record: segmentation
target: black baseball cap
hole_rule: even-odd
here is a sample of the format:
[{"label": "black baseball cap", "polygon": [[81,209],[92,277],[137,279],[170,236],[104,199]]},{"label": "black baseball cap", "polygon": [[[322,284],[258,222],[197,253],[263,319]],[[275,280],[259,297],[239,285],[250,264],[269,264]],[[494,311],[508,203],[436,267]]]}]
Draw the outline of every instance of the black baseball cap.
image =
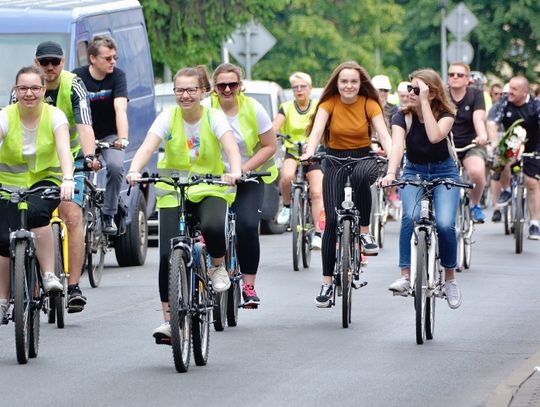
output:
[{"label": "black baseball cap", "polygon": [[51,41],[47,41],[39,44],[36,50],[36,56],[35,54],[36,59],[47,58],[63,58],[64,54],[62,48],[58,43]]}]

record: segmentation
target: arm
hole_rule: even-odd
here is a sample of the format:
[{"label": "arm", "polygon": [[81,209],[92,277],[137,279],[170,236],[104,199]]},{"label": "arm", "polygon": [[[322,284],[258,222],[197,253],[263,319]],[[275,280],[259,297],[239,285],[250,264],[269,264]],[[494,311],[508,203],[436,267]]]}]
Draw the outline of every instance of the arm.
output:
[{"label": "arm", "polygon": [[485,110],[480,109],[473,112],[473,123],[475,130],[476,135],[475,142],[479,145],[484,145],[488,139],[488,135],[486,126],[485,115]]},{"label": "arm", "polygon": [[300,159],[306,159],[312,156],[316,150],[320,142],[322,136],[325,129],[326,124],[330,117],[329,113],[325,110],[319,107],[316,114],[311,132],[308,138],[308,143],[305,152]]},{"label": "arm", "polygon": [[160,144],[162,140],[159,136],[149,131],[142,144],[136,152],[131,164],[130,168],[126,177],[127,181],[133,186],[135,183],[134,181],[140,178],[140,172],[150,160],[154,151],[156,151]]},{"label": "arm", "polygon": [[95,155],[95,137],[93,129],[91,125],[87,124],[76,124],[77,131],[79,135],[81,147],[84,156],[91,155]]},{"label": "arm", "polygon": [[274,130],[276,133],[279,132],[283,125],[286,119],[284,115],[281,112],[277,114],[277,115],[273,122],[273,126]]},{"label": "arm", "polygon": [[392,148],[388,164],[387,174],[385,176],[381,181],[381,185],[387,185],[396,179],[396,175],[398,172],[402,158],[403,158],[405,142],[405,129],[397,125],[392,125]]},{"label": "arm", "polygon": [[128,139],[128,124],[127,109],[127,105],[128,101],[126,97],[116,97],[114,100],[114,107],[116,116],[116,120],[117,134],[120,139],[125,138],[123,139]]},{"label": "arm", "polygon": [[242,167],[242,171],[251,171],[255,170],[269,160],[274,154],[276,150],[277,146],[277,140],[275,135],[274,128],[271,128],[267,131],[259,135],[261,146],[260,150],[255,154],[247,161],[246,161]]},{"label": "arm", "polygon": [[220,139],[220,142],[230,165],[230,174],[224,174],[223,180],[233,184],[241,177],[242,169],[241,160],[241,156],[240,151],[232,130],[230,130],[223,134]]},{"label": "arm", "polygon": [[70,137],[67,123],[61,125],[54,130],[55,142],[57,154],[58,156],[63,177],[62,183],[60,187],[60,196],[62,200],[72,200],[74,192],[73,165],[73,160],[70,149]]},{"label": "arm", "polygon": [[388,131],[384,117],[382,113],[372,118],[372,123],[379,138],[379,140],[384,150],[387,154],[392,151],[392,140]]}]

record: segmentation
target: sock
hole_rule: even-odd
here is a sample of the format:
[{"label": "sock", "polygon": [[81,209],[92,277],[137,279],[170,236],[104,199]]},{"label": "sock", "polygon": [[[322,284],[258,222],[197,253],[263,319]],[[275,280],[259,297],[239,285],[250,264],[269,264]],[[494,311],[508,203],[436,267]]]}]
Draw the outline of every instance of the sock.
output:
[{"label": "sock", "polygon": [[538,227],[540,227],[540,221],[538,220],[530,220],[530,222],[529,222],[531,226],[534,225]]}]

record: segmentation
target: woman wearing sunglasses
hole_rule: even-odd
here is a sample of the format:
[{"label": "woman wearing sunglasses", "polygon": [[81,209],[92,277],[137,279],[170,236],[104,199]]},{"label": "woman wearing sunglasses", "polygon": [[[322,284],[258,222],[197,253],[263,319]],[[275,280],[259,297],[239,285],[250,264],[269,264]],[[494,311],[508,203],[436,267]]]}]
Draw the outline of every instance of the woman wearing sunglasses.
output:
[{"label": "woman wearing sunglasses", "polygon": [[[10,189],[28,189],[40,186],[61,186],[60,198],[64,200],[71,200],[73,196],[73,164],[70,148],[67,116],[59,109],[44,103],[45,85],[45,77],[43,72],[35,66],[20,68],[17,74],[14,89],[18,101],[0,110],[0,185]],[[62,291],[62,285],[54,274],[54,251],[52,230],[49,224],[53,210],[58,206],[60,200],[45,200],[38,196],[30,196],[28,200],[27,220],[32,232],[36,234],[36,252],[42,272],[45,291]],[[0,200],[0,262],[0,324],[8,309],[9,279],[9,262],[10,232],[15,230],[21,225],[17,205],[2,196]]]},{"label": "woman wearing sunglasses", "polygon": [[[262,179],[266,183],[271,183],[277,178],[278,170],[273,160],[277,144],[272,122],[263,106],[254,99],[244,95],[241,90],[243,74],[241,68],[229,63],[225,63],[218,66],[213,74],[214,91],[211,96],[211,102],[212,106],[223,110],[234,132],[242,157],[242,171],[270,171],[272,175]],[[264,192],[264,185],[260,183],[243,183],[237,186],[237,193],[233,206],[236,216],[237,254],[243,280],[242,293],[245,307],[257,307],[260,301],[255,289],[255,282],[260,256],[259,232],[258,231],[261,215]]]},{"label": "woman wearing sunglasses", "polygon": [[[230,126],[223,112],[203,106],[200,102],[209,89],[209,81],[205,66],[199,66],[195,68],[182,68],[174,77],[174,89],[177,105],[162,112],[153,123],[143,143],[136,153],[126,179],[133,185],[135,181],[141,178],[140,172],[163,142],[165,146],[164,156],[157,164],[160,176],[176,175],[185,176],[210,174],[215,175],[223,175],[223,179],[233,185],[241,175],[241,162],[238,147]],[[224,263],[226,248],[225,231],[227,208],[234,198],[230,188],[204,184],[199,184],[188,189],[187,210],[200,221],[200,226],[212,264],[208,271],[214,290],[218,292],[226,291],[231,284]],[[153,334],[158,344],[170,344],[171,329],[169,324],[168,285],[168,260],[170,239],[178,235],[178,199],[177,194],[172,187],[158,183],[155,188],[158,196],[157,205],[159,212],[159,289],[165,323],[156,328]],[[221,157],[223,151],[230,163],[230,172],[226,173]]]},{"label": "woman wearing sunglasses", "polygon": [[[341,64],[335,69],[324,89],[317,107],[317,111],[308,128],[309,138],[307,147],[302,159],[307,159],[313,155],[324,134],[324,143],[327,147],[327,154],[341,158],[351,157],[358,158],[369,156],[371,149],[370,125],[377,132],[384,150],[391,151],[391,140],[383,116],[378,94],[371,82],[366,70],[355,61],[349,61]],[[323,164],[323,198],[326,211],[326,229],[332,233],[323,233],[322,246],[323,278],[320,292],[315,301],[317,307],[326,308],[330,306],[332,295],[332,278],[336,257],[336,239],[337,215],[334,209],[340,204],[347,173],[342,170],[342,166],[325,160]],[[360,210],[361,237],[365,255],[378,255],[378,247],[373,237],[369,232],[371,205],[370,185],[377,179],[378,167],[374,160],[361,161],[355,166],[352,177],[355,205]]]},{"label": "woman wearing sunglasses", "polygon": [[[457,164],[450,154],[447,139],[454,122],[455,108],[445,91],[445,87],[441,79],[433,69],[420,69],[410,75],[411,83],[408,87],[409,93],[409,104],[394,116],[392,124],[393,148],[387,174],[380,183],[387,185],[396,179],[396,173],[406,148],[406,161],[403,172],[403,178],[414,179],[419,175],[421,179],[450,178],[459,180]],[[461,305],[461,293],[455,281],[455,274],[457,246],[455,221],[459,198],[459,189],[440,186],[434,190],[434,203],[437,216],[437,230],[440,242],[441,263],[445,269],[445,283],[444,288],[450,308],[455,309]],[[399,293],[408,292],[410,285],[410,272],[411,258],[410,241],[413,230],[413,219],[419,216],[420,209],[417,203],[420,190],[416,186],[405,186],[401,192],[403,208],[399,243],[400,247],[399,266],[401,270],[401,277],[389,286],[389,290]]]}]

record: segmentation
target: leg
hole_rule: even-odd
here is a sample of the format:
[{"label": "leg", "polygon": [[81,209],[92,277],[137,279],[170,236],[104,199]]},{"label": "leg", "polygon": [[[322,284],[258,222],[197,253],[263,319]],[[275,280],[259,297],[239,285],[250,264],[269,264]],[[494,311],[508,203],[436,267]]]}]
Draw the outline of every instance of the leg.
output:
[{"label": "leg", "polygon": [[531,221],[538,221],[540,214],[540,184],[538,180],[527,175],[525,175],[525,186],[527,190],[527,201],[529,212],[529,216]]},{"label": "leg", "polygon": [[319,219],[321,212],[324,207],[323,202],[323,195],[322,191],[323,189],[322,185],[323,181],[323,174],[321,170],[317,169],[310,171],[306,174],[308,181],[312,212],[313,223],[314,223],[316,232],[321,232],[318,226],[319,224]]},{"label": "leg", "polygon": [[84,246],[84,240],[83,219],[82,208],[74,202],[62,202],[59,207],[59,212],[60,216],[64,221],[68,229],[69,241],[69,260],[68,269],[70,274],[68,281],[69,285],[75,285],[79,283],[83,264],[84,262],[84,251],[80,249]]},{"label": "leg", "polygon": [[159,292],[162,305],[162,309],[164,321],[169,321],[168,289],[169,289],[168,274],[168,262],[170,246],[169,243],[170,239],[178,235],[178,208],[163,208],[159,210],[159,270],[158,274]]},{"label": "leg", "polygon": [[480,201],[485,185],[486,180],[485,173],[485,162],[481,156],[477,155],[469,155],[463,160],[463,164],[469,176],[470,181],[475,185],[471,193],[471,207],[474,206],[479,205]]},{"label": "leg", "polygon": [[10,259],[2,254],[0,257],[0,300],[8,300],[9,294],[9,264]]},{"label": "leg", "polygon": [[296,160],[292,158],[286,158],[283,162],[280,171],[280,176],[279,187],[283,202],[284,205],[290,205],[291,201],[291,184],[294,180],[295,175],[297,166]]},{"label": "leg", "polygon": [[110,234],[117,234],[117,228],[114,222],[113,218],[117,211],[121,187],[124,181],[123,166],[125,154],[123,150],[107,149],[102,152],[102,156],[106,164],[106,169],[107,173],[106,180],[106,190],[104,200],[103,212],[104,216],[104,225],[103,232]]}]

